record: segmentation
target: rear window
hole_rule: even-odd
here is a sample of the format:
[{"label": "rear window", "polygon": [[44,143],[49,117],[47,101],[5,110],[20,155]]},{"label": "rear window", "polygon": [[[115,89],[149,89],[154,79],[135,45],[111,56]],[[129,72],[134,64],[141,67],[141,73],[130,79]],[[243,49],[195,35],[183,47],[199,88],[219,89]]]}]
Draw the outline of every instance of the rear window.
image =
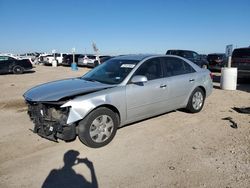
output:
[{"label": "rear window", "polygon": [[104,58],[109,57],[111,56],[99,56],[99,58]]},{"label": "rear window", "polygon": [[208,55],[207,59],[213,60],[218,59],[223,59],[224,55],[223,54],[217,55],[219,54],[215,55]]},{"label": "rear window", "polygon": [[73,56],[71,55],[68,55],[64,56],[64,58],[71,58]]},{"label": "rear window", "polygon": [[166,54],[174,55],[179,56],[186,58],[193,58],[194,56],[193,52],[189,51],[179,50],[168,50]]},{"label": "rear window", "polygon": [[96,56],[91,55],[87,55],[88,58],[91,59],[96,59]]},{"label": "rear window", "polygon": [[168,50],[166,54],[173,55],[182,56],[182,55],[181,51],[172,50]]},{"label": "rear window", "polygon": [[246,48],[244,49],[235,49],[233,52],[232,57],[235,58],[250,58],[250,48]]}]

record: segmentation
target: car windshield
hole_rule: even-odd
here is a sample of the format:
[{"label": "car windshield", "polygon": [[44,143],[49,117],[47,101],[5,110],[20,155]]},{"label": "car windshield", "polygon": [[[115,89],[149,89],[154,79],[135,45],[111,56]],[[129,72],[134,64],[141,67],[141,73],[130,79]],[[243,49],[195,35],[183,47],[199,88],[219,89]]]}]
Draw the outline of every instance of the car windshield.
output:
[{"label": "car windshield", "polygon": [[89,72],[82,77],[82,79],[90,81],[95,81],[107,84],[117,84],[121,83],[136,65],[139,61],[135,60],[114,59],[113,59],[111,59],[107,61]]}]

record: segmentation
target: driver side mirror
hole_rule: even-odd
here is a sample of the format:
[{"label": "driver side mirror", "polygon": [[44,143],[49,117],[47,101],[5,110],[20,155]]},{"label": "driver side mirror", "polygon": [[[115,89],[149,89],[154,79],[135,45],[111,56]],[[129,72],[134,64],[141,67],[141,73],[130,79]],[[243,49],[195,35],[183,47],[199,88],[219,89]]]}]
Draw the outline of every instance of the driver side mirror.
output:
[{"label": "driver side mirror", "polygon": [[133,76],[131,80],[131,83],[138,84],[143,83],[148,81],[147,77],[145,76],[139,75],[135,75],[137,76]]}]

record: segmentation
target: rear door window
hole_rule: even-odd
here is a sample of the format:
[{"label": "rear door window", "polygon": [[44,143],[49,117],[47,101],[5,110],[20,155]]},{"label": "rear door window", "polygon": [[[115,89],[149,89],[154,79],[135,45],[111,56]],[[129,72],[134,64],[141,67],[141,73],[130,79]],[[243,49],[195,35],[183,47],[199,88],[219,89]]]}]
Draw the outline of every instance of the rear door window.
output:
[{"label": "rear door window", "polygon": [[167,77],[180,75],[187,74],[195,72],[195,71],[192,66],[188,64],[188,63],[181,59],[173,57],[164,57],[163,59],[162,57],[163,63],[164,75]]}]

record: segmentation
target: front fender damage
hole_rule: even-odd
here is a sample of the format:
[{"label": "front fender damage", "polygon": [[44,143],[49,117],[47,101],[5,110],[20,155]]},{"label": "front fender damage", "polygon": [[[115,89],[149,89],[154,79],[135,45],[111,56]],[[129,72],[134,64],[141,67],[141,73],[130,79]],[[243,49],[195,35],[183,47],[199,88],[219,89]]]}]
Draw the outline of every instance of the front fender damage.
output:
[{"label": "front fender damage", "polygon": [[74,139],[77,135],[76,127],[79,120],[83,119],[94,109],[101,105],[106,104],[110,104],[110,96],[105,95],[98,96],[89,98],[89,96],[80,96],[63,103],[63,101],[51,102],[36,102],[26,101],[28,105],[28,113],[31,119],[35,123],[34,129],[34,133],[36,133],[42,137],[50,140],[57,141],[58,138],[66,141],[70,141]]},{"label": "front fender damage", "polygon": [[90,112],[97,107],[104,104],[109,104],[111,103],[110,99],[108,95],[101,95],[103,96],[94,97],[90,99],[83,99],[82,97],[78,97],[74,99],[67,102],[61,106],[61,108],[70,107],[69,116],[68,114],[67,124],[71,124],[82,119]]}]

